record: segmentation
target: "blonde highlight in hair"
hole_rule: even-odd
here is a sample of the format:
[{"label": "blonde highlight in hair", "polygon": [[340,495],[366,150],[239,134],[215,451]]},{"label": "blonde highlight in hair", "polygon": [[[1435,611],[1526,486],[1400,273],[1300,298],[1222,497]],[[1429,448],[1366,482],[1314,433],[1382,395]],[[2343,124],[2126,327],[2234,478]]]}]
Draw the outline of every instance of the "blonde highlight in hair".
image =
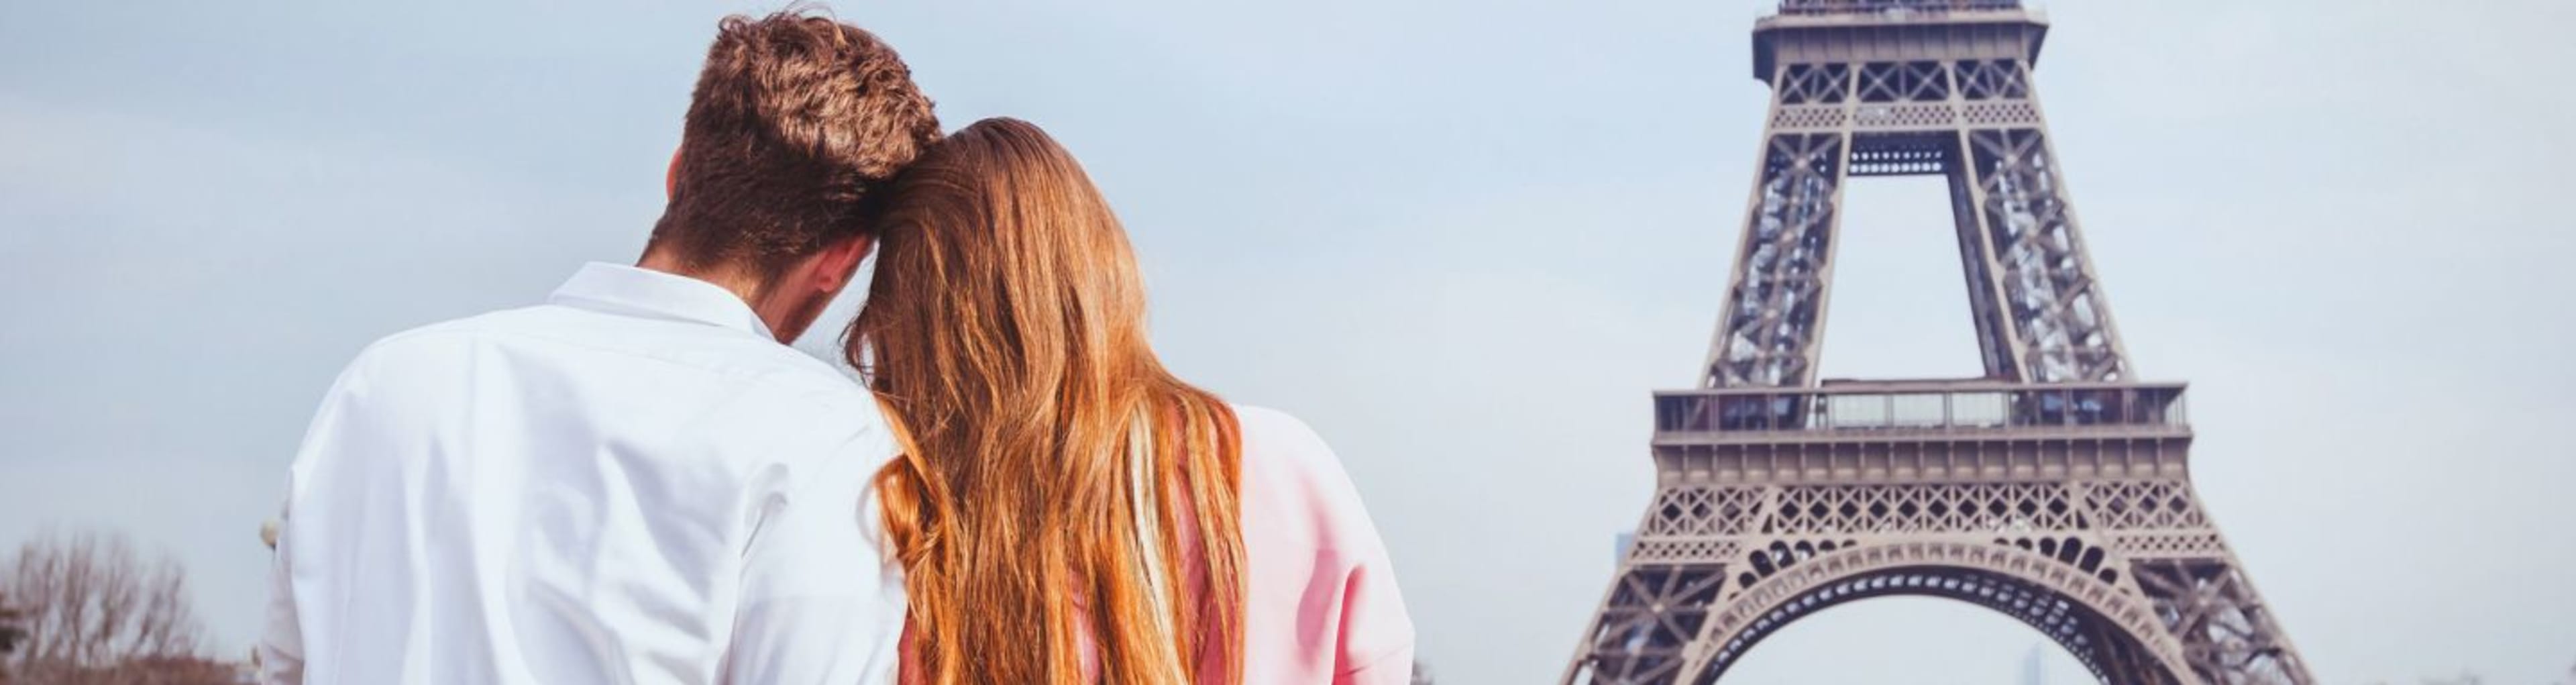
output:
[{"label": "blonde highlight in hair", "polygon": [[913,645],[905,681],[938,685],[1084,682],[1083,645],[1097,650],[1097,683],[1241,683],[1245,562],[1240,531],[1241,444],[1236,416],[1221,400],[1170,375],[1148,345],[1141,277],[1122,227],[1077,162],[1042,130],[1018,120],[988,119],[950,135],[898,176],[872,216],[881,244],[869,300],[845,337],[845,355],[862,370],[898,429],[903,454],[876,477],[890,542],[905,569]]}]

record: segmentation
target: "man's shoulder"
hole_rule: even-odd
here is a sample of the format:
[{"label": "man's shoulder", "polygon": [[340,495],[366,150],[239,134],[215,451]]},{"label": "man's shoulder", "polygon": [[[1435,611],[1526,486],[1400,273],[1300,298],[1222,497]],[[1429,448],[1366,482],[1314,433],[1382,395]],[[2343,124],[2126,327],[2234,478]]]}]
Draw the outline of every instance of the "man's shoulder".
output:
[{"label": "man's shoulder", "polygon": [[360,358],[390,355],[415,354],[444,343],[475,336],[492,328],[497,324],[506,325],[509,321],[526,317],[529,312],[541,308],[532,306],[499,310],[422,325],[383,336],[366,346],[360,353]]},{"label": "man's shoulder", "polygon": [[618,359],[655,371],[716,376],[769,392],[812,396],[815,400],[844,403],[869,399],[857,380],[821,359],[745,331],[695,323],[608,314],[549,304],[500,310],[421,326],[383,337],[361,351],[353,367],[368,365],[435,366],[437,360],[480,348],[533,352],[557,360]]},{"label": "man's shoulder", "polygon": [[384,336],[365,345],[353,356],[342,372],[340,385],[346,386],[355,381],[373,380],[386,375],[421,373],[437,374],[447,372],[437,360],[461,356],[457,353],[468,347],[493,318],[508,316],[529,308],[503,310],[419,326]]},{"label": "man's shoulder", "polygon": [[817,357],[744,331],[696,323],[608,315],[553,304],[495,311],[426,325],[383,337],[363,349],[342,374],[341,392],[389,391],[409,396],[424,388],[454,388],[459,377],[505,367],[512,381],[457,393],[518,392],[527,387],[574,388],[573,396],[642,392],[674,392],[669,402],[698,406],[688,414],[717,418],[742,430],[743,440],[767,444],[767,457],[792,462],[854,454],[888,458],[893,452],[880,406],[859,380]]}]

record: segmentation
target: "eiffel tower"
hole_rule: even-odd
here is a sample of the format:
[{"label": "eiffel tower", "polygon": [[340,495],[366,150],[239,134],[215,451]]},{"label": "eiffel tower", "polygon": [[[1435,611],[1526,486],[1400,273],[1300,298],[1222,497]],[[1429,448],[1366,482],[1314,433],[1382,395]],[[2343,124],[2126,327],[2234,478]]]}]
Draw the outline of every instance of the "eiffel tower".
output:
[{"label": "eiffel tower", "polygon": [[[2307,670],[2200,503],[2189,478],[2183,384],[2137,381],[2081,238],[2030,76],[2048,27],[2045,17],[2015,0],[1785,0],[1753,29],[1754,76],[1770,85],[1774,96],[1726,301],[1698,389],[1654,394],[1658,489],[1562,683],[1711,683],[1782,626],[1843,603],[1888,595],[1934,596],[1969,602],[2024,622],[2068,650],[2101,681],[2120,684],[2313,682]],[[1985,376],[1971,380],[1822,381],[1815,378],[1844,186],[1855,176],[1945,176]]]}]

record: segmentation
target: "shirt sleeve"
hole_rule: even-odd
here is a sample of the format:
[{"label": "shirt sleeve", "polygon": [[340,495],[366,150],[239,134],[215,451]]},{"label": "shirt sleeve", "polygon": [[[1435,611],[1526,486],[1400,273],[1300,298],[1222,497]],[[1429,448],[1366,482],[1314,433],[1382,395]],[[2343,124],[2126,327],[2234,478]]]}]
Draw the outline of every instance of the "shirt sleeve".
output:
[{"label": "shirt sleeve", "polygon": [[334,457],[334,452],[348,450],[341,420],[346,408],[362,395],[361,369],[368,361],[368,352],[363,352],[337,377],[319,405],[289,470],[286,492],[280,507],[270,573],[268,601],[262,634],[254,651],[259,684],[284,685],[303,683],[306,647],[294,580],[293,552],[297,544],[292,515],[301,480],[298,475],[309,464]]},{"label": "shirt sleeve", "polygon": [[289,538],[285,534],[285,508],[281,507],[277,540],[272,559],[266,619],[262,637],[255,652],[258,680],[263,685],[295,685],[303,682],[303,638],[294,600],[288,553]]},{"label": "shirt sleeve", "polygon": [[872,476],[891,454],[880,435],[854,437],[812,469],[796,473],[788,495],[760,520],[745,554],[740,600],[725,668],[726,682],[747,684],[894,683],[905,604],[902,574],[884,553]]}]

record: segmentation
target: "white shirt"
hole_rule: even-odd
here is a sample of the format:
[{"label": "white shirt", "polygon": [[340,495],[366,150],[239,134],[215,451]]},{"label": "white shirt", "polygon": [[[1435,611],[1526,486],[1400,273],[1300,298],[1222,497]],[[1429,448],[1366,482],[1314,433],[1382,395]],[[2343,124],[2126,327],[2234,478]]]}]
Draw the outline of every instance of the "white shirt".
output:
[{"label": "white shirt", "polygon": [[741,298],[705,281],[629,267],[591,263],[554,293],[548,304],[438,324],[386,338],[362,351],[328,393],[293,464],[261,657],[262,681],[363,684],[884,683],[893,681],[904,603],[900,572],[884,554],[871,477],[895,452],[871,395],[828,365],[776,342]]}]

